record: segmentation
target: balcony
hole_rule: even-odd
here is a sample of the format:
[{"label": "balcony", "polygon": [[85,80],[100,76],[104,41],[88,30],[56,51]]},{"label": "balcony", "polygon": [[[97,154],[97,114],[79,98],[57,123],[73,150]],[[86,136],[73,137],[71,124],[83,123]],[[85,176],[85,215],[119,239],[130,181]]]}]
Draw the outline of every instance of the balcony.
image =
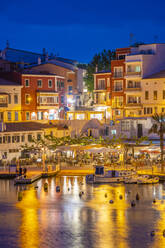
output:
[{"label": "balcony", "polygon": [[5,107],[3,108],[8,107],[8,103],[0,103],[0,107]]},{"label": "balcony", "polygon": [[127,77],[141,77],[141,70],[140,72],[134,71],[127,71],[126,74]]},{"label": "balcony", "polygon": [[114,72],[113,77],[116,78],[123,78],[123,72]]},{"label": "balcony", "polygon": [[122,108],[123,106],[123,102],[112,102],[112,108]]},{"label": "balcony", "polygon": [[98,87],[93,90],[95,91],[106,91],[106,87],[105,86],[103,87]]},{"label": "balcony", "polygon": [[118,92],[123,91],[123,87],[119,86],[115,86],[113,89],[114,92]]},{"label": "balcony", "polygon": [[126,107],[142,107],[142,104],[136,101],[128,101],[126,105]]},{"label": "balcony", "polygon": [[141,91],[141,87],[139,86],[135,86],[137,87],[128,87],[124,90],[127,92],[134,92]]}]

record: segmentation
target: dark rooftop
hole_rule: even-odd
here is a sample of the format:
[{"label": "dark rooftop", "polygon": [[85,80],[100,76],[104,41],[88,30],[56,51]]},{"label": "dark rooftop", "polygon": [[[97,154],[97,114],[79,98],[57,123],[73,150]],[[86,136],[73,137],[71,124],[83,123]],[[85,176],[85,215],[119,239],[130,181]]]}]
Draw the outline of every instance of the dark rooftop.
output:
[{"label": "dark rooftop", "polygon": [[151,75],[144,78],[145,79],[154,79],[161,78],[165,78],[165,70],[163,70],[157,73],[155,73]]},{"label": "dark rooftop", "polygon": [[58,126],[54,124],[51,123],[47,124],[36,122],[19,122],[17,123],[6,123],[6,128],[5,132],[21,132],[19,133],[26,131],[39,131],[44,129],[53,128],[61,128],[65,129],[64,128],[63,126]]},{"label": "dark rooftop", "polygon": [[0,85],[14,86],[22,86],[20,85],[22,84],[18,83],[4,79],[5,78],[0,78]]}]

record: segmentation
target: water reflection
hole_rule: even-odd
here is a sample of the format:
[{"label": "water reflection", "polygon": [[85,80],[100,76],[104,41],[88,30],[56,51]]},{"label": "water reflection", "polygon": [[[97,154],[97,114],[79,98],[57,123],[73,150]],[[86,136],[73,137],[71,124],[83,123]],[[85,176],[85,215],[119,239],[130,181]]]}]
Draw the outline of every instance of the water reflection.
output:
[{"label": "water reflection", "polygon": [[[59,177],[40,180],[31,186],[25,187],[15,187],[11,181],[0,181],[0,236],[4,238],[0,240],[0,247],[41,248],[61,248],[65,247],[80,248],[84,248],[88,247],[93,248],[109,248],[113,247],[118,248],[135,247],[146,248],[150,247],[157,248],[165,247],[165,239],[162,232],[165,228],[165,188],[163,184],[153,185],[126,185],[122,184],[102,185],[86,185],[84,177]],[[140,195],[140,202],[136,201],[136,205],[133,209],[130,203],[135,197],[137,193]],[[23,197],[22,201],[18,202],[17,198],[19,190],[23,192]],[[155,237],[151,238],[150,233],[153,230],[157,231]],[[48,191],[44,191],[44,183],[48,182]],[[60,192],[56,192],[56,185],[60,186]],[[109,204],[109,200],[114,200],[113,204]],[[80,198],[79,193],[83,191],[84,193]],[[154,198],[156,198],[156,204],[152,203]],[[39,188],[35,189],[36,184]]]},{"label": "water reflection", "polygon": [[22,201],[16,204],[16,208],[17,207],[20,209],[21,213],[21,217],[20,236],[20,247],[23,248],[29,248],[29,247],[33,248],[38,247],[40,246],[39,233],[39,225],[38,216],[37,212],[39,208],[39,202],[37,198],[36,191],[33,187],[30,187],[29,189],[25,191],[21,191],[22,193]]}]

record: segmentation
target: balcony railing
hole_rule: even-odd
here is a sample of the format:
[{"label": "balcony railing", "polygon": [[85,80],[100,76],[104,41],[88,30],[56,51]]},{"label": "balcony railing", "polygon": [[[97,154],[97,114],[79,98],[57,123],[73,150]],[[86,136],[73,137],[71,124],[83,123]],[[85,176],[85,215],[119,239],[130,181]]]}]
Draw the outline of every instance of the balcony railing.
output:
[{"label": "balcony railing", "polygon": [[132,71],[134,70],[131,71],[127,71],[126,74],[127,76],[136,75],[137,76],[141,76],[141,70],[140,72]]},{"label": "balcony railing", "polygon": [[141,91],[141,86],[138,86],[134,87],[128,87],[127,86],[126,91]]},{"label": "balcony railing", "polygon": [[102,87],[101,86],[94,89],[95,90],[106,90],[106,89],[105,85],[104,87]]},{"label": "balcony railing", "polygon": [[119,91],[123,91],[123,87],[119,86],[117,86],[113,88],[113,91],[118,92]]},{"label": "balcony railing", "polygon": [[8,103],[0,103],[0,107],[8,107]]},{"label": "balcony railing", "polygon": [[123,76],[123,72],[114,72],[114,78],[122,78]]},{"label": "balcony railing", "polygon": [[122,108],[123,106],[123,102],[112,102],[112,108]]},{"label": "balcony railing", "polygon": [[141,103],[137,101],[128,101],[126,105],[126,107],[137,106],[135,107],[140,107],[141,105]]}]

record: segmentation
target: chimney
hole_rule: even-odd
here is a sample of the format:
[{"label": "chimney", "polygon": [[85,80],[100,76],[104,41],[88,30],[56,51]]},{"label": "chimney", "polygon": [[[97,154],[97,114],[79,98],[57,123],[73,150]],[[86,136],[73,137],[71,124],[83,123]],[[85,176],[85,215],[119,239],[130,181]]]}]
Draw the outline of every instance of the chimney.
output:
[{"label": "chimney", "polygon": [[41,59],[42,58],[38,57],[38,65],[42,64],[41,63]]},{"label": "chimney", "polygon": [[48,51],[46,54],[45,60],[47,63],[49,56],[48,55]]},{"label": "chimney", "polygon": [[7,39],[6,44],[6,48],[9,48],[9,41]]},{"label": "chimney", "polygon": [[96,64],[95,72],[98,72],[98,65]]}]

